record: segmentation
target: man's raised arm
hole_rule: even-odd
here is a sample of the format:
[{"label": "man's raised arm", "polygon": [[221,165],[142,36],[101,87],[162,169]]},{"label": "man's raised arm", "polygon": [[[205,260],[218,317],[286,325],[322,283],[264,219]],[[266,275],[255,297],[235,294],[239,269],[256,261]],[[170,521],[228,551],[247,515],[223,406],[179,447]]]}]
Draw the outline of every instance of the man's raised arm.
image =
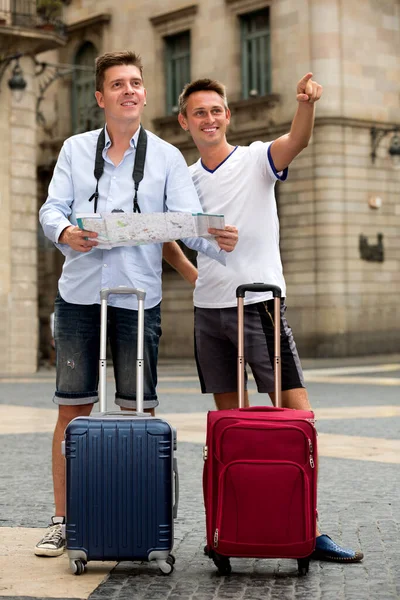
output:
[{"label": "man's raised arm", "polygon": [[297,83],[297,97],[298,107],[291,126],[290,132],[276,139],[271,146],[271,154],[275,167],[278,172],[282,171],[289,166],[291,162],[308,144],[313,130],[315,111],[315,104],[322,95],[323,86],[312,80],[313,73],[309,72]]}]

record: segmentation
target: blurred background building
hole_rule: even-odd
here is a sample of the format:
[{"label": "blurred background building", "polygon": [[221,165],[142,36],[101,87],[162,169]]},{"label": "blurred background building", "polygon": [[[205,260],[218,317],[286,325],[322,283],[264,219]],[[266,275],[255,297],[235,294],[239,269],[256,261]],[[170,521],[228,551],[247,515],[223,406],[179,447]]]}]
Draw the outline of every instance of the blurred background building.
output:
[{"label": "blurred background building", "polygon": [[[324,87],[324,95],[318,105],[314,134],[309,146],[291,165],[288,182],[276,186],[281,229],[281,245],[289,307],[288,316],[302,356],[342,356],[396,352],[400,346],[400,197],[400,52],[400,0],[203,0],[191,3],[183,0],[0,0],[0,123],[2,149],[0,156],[1,261],[0,266],[0,373],[34,373],[40,360],[49,358],[49,322],[63,256],[45,239],[37,222],[37,211],[46,198],[48,184],[63,140],[72,134],[101,126],[103,117],[94,100],[94,59],[101,52],[128,49],[142,54],[148,96],[143,125],[179,148],[190,164],[199,157],[190,139],[177,123],[177,98],[184,84],[192,79],[210,76],[226,83],[232,116],[229,137],[230,144],[248,144],[255,140],[270,140],[288,131],[296,106],[296,82],[309,70]],[[193,354],[192,292],[188,285],[166,266],[164,280],[162,357],[187,357]]]}]

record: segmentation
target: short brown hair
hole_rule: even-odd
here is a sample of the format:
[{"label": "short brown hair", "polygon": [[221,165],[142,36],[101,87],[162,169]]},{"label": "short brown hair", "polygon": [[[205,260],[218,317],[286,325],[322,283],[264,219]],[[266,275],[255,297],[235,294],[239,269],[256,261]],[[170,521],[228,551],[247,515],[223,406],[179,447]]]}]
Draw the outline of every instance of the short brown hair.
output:
[{"label": "short brown hair", "polygon": [[222,99],[227,110],[228,106],[226,92],[226,87],[221,83],[216,80],[212,80],[207,78],[203,78],[194,81],[186,85],[183,90],[179,97],[179,111],[185,118],[187,115],[187,105],[190,95],[196,92],[203,91],[213,91],[217,93]]},{"label": "short brown hair", "polygon": [[140,56],[130,51],[123,51],[121,52],[114,52],[106,53],[96,58],[95,62],[96,90],[102,92],[104,83],[105,72],[109,67],[124,65],[131,65],[136,66],[139,70],[142,77],[143,75],[143,67]]}]

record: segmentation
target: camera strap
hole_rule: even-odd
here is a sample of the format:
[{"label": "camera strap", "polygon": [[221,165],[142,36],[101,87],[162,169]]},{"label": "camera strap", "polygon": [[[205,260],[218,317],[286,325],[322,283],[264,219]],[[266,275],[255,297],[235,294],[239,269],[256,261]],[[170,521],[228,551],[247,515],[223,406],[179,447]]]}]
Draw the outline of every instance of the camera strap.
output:
[{"label": "camera strap", "polygon": [[[133,201],[133,212],[141,212],[138,202],[137,192],[138,194],[139,185],[143,178],[147,146],[147,133],[141,125],[138,139],[132,176],[134,182],[135,190]],[[98,137],[96,151],[94,173],[96,180],[96,190],[89,199],[89,203],[94,199],[94,211],[96,214],[99,194],[98,189],[99,182],[104,170],[104,165],[103,152],[105,145],[105,126],[101,131]]]}]

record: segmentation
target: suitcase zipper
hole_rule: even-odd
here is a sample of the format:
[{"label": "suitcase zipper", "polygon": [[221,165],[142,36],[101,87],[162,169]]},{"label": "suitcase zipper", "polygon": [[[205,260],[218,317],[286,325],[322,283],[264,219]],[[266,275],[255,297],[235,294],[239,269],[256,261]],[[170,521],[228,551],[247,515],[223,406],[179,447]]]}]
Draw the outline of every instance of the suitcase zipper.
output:
[{"label": "suitcase zipper", "polygon": [[209,447],[205,446],[203,448],[203,460],[206,461],[208,457],[208,448]]},{"label": "suitcase zipper", "polygon": [[216,548],[218,547],[219,531],[218,529],[215,530],[214,539],[214,547]]},{"label": "suitcase zipper", "polygon": [[315,463],[314,464],[313,453],[313,446],[312,442],[310,438],[308,438],[309,448],[310,455],[309,456],[309,460],[311,468],[314,469]]}]

